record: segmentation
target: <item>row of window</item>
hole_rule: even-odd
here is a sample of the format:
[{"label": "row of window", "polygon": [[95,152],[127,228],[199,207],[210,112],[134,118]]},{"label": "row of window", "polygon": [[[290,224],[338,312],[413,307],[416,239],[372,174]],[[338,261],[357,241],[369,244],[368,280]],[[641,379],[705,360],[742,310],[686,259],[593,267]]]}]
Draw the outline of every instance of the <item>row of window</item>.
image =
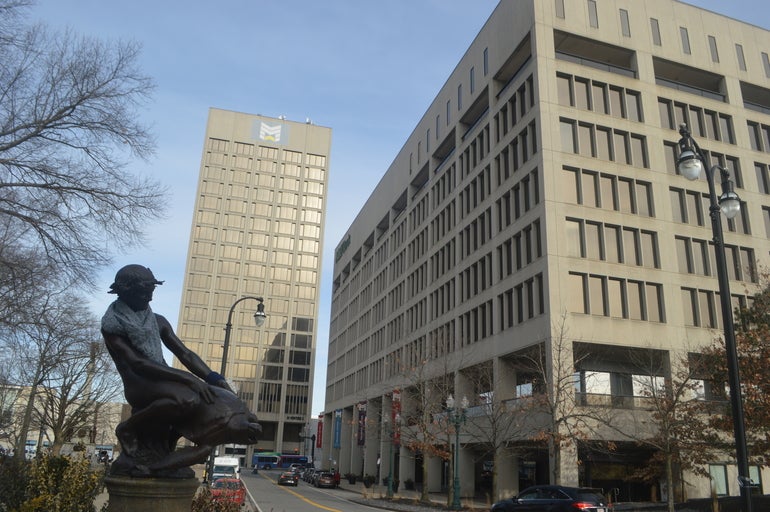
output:
[{"label": "row of window", "polygon": [[565,118],[560,118],[560,125],[561,140],[563,151],[589,157],[602,159],[639,167],[648,168],[649,166],[646,137],[644,135]]},{"label": "row of window", "polygon": [[[620,8],[618,12],[618,19],[622,35],[628,38],[632,37],[629,10]],[[599,28],[599,13],[596,0],[586,0],[589,18],[589,24],[591,28]],[[650,33],[653,45],[663,46],[659,19],[650,18]],[[679,29],[681,49],[684,54],[690,55],[692,51],[688,28],[680,25]],[[720,62],[717,40],[713,35],[707,35],[707,42],[712,62],[716,63]],[[736,42],[735,47],[736,60],[741,71],[747,71],[747,65],[743,45]],[[566,20],[565,0],[554,0],[556,17]],[[766,77],[770,78],[770,55],[766,52],[761,52],[761,58]]]},{"label": "row of window", "polygon": [[561,105],[573,107],[640,122],[644,120],[642,112],[641,93],[637,91],[578,76],[561,73],[557,73],[557,84],[558,100]]},{"label": "row of window", "polygon": [[618,318],[656,322],[665,322],[664,314],[662,288],[661,284],[607,276],[574,272],[570,271],[567,302],[569,312],[581,313]]},{"label": "row of window", "polygon": [[[257,146],[251,143],[247,143],[236,141],[231,142],[227,140],[215,138],[208,138],[207,149],[218,152],[227,153],[232,147],[232,152],[239,155],[254,156],[261,158],[268,158],[277,159],[279,155],[279,149],[274,147],[264,146],[261,145]],[[308,153],[304,155],[304,160],[306,164],[322,167],[326,167],[326,156]],[[281,150],[283,160],[300,163],[303,161],[303,153],[286,149]]]}]

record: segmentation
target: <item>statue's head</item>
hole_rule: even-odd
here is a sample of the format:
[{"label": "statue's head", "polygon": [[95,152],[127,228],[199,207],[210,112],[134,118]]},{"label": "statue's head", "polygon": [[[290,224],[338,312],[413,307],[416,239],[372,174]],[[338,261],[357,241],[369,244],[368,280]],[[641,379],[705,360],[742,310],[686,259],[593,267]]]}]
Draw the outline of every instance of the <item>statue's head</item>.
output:
[{"label": "statue's head", "polygon": [[138,294],[154,290],[155,286],[163,284],[163,281],[158,281],[149,268],[136,264],[129,264],[120,269],[116,274],[114,282],[110,285],[110,289],[109,293],[117,294],[118,296]]}]

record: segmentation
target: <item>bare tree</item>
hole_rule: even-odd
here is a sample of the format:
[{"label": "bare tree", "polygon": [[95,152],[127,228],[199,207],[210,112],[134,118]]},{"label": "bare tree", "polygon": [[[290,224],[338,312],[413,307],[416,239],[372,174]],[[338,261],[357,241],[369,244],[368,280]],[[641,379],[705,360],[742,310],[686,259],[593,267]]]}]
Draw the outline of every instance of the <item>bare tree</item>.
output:
[{"label": "bare tree", "polygon": [[29,3],[23,0],[0,0],[0,52],[3,62],[0,72],[0,220],[15,233],[14,243],[17,248],[35,249],[61,273],[90,284],[93,269],[108,262],[110,256],[105,247],[119,248],[141,242],[145,222],[162,212],[164,191],[156,182],[131,175],[125,168],[132,158],[148,158],[154,151],[154,139],[139,119],[136,111],[148,98],[154,84],[137,69],[139,46],[134,43],[107,43],[66,32],[53,32],[42,26],[26,26],[21,23]]},{"label": "bare tree", "polygon": [[[501,394],[494,391],[501,388],[500,378],[495,376],[493,363],[489,361],[464,370],[463,374],[474,386],[475,390],[467,416],[468,427],[467,431],[480,447],[486,448],[482,453],[482,457],[494,460],[502,450],[510,447],[512,441],[527,439],[533,435],[531,427],[515,400],[505,400]],[[498,476],[499,464],[492,464],[491,494],[496,500],[499,495],[499,487]]]},{"label": "bare tree", "polygon": [[[99,337],[95,328],[99,322],[89,313],[84,301],[74,295],[51,293],[48,301],[41,310],[28,313],[28,318],[11,330],[0,340],[3,344],[3,350],[13,354],[16,364],[7,366],[9,380],[18,385],[28,387],[27,399],[16,439],[16,454],[22,457],[30,426],[34,420],[44,428],[45,423],[39,415],[46,395],[42,394],[46,386],[62,382],[61,375],[66,373],[68,366],[76,365],[77,361],[84,365],[89,364],[89,352],[85,350],[85,358],[82,349],[83,344],[92,342]],[[87,397],[81,396],[77,399],[89,400]]]},{"label": "bare tree", "polygon": [[90,434],[92,439],[100,409],[106,403],[115,401],[121,396],[122,384],[104,344],[98,341],[93,341],[99,333],[97,328],[83,328],[69,334],[71,341],[59,364],[46,376],[41,392],[44,398],[44,407],[37,411],[38,421],[46,432],[50,430],[53,436],[51,446],[54,454],[58,455],[64,443],[76,435],[83,438],[83,431]]}]

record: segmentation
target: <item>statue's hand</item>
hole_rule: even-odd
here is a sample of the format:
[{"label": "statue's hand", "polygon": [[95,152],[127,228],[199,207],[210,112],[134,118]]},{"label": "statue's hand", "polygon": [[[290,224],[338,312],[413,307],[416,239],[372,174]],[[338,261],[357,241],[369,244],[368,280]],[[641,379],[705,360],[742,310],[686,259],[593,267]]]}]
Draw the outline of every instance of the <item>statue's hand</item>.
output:
[{"label": "statue's hand", "polygon": [[209,385],[202,381],[198,381],[199,383],[199,393],[204,402],[209,404],[214,403],[215,399],[215,395],[211,389],[210,389]]},{"label": "statue's hand", "polygon": [[230,386],[225,379],[222,379],[217,381],[214,385],[221,388],[226,390],[234,394],[236,394],[232,388]]}]

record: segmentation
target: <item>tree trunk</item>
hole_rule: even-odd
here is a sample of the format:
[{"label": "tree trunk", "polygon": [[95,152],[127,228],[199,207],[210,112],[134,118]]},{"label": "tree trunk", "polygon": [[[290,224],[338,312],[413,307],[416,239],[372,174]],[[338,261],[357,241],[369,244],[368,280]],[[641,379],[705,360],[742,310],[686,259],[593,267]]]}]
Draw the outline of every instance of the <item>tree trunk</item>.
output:
[{"label": "tree trunk", "polygon": [[14,455],[17,460],[24,460],[25,456],[26,443],[29,429],[31,422],[32,413],[34,408],[34,403],[37,392],[37,375],[34,383],[30,388],[29,398],[26,406],[22,423],[18,437]]},{"label": "tree trunk", "polygon": [[674,503],[674,492],[673,469],[672,456],[669,454],[667,454],[665,460],[666,460],[665,467],[666,474],[667,496],[667,508],[668,512],[675,512]]}]

